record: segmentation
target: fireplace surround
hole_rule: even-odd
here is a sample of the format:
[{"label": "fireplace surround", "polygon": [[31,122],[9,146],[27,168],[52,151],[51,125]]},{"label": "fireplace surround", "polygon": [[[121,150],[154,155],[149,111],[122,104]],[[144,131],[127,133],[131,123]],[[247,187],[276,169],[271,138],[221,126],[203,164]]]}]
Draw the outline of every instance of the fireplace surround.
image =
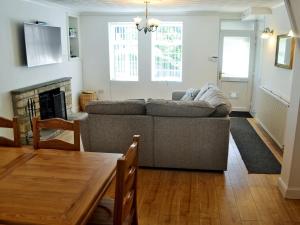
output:
[{"label": "fireplace surround", "polygon": [[60,118],[67,119],[72,109],[72,101],[71,80],[71,76],[62,78],[43,83],[11,91],[14,114],[16,116],[19,118],[19,126],[21,134],[21,140],[22,144],[30,144],[32,137],[32,117],[36,116],[42,119],[55,118]]}]

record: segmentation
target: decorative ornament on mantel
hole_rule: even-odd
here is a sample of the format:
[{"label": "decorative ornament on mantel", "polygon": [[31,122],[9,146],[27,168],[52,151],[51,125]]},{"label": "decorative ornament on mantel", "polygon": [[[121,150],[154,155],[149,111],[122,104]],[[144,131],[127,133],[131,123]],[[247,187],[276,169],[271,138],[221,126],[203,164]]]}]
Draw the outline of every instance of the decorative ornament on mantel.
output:
[{"label": "decorative ornament on mantel", "polygon": [[[148,16],[149,16],[148,9],[148,5],[150,2],[151,1],[147,0],[145,2],[146,5],[145,20],[139,17],[134,18],[134,21],[139,32],[140,31],[144,31],[145,35],[148,32],[155,32],[160,24],[160,21],[158,19],[152,18],[149,19]],[[141,24],[142,22],[142,26]]]}]

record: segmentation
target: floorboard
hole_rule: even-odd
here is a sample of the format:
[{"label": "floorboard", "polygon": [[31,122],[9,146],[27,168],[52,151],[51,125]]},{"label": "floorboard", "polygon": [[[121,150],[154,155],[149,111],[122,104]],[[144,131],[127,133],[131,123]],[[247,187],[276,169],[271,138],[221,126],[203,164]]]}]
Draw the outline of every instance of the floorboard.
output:
[{"label": "floorboard", "polygon": [[[228,170],[223,173],[169,170],[145,169],[139,169],[138,194],[138,201],[139,219],[140,225],[300,225],[300,200],[287,200],[283,199],[277,187],[277,183],[278,175],[248,174],[247,170],[242,160],[236,145],[232,137],[230,138]],[[279,161],[282,162],[282,152],[272,140],[252,118],[248,120]],[[107,195],[114,197],[114,181],[107,193]],[[69,139],[71,136],[65,133],[62,139]]]}]

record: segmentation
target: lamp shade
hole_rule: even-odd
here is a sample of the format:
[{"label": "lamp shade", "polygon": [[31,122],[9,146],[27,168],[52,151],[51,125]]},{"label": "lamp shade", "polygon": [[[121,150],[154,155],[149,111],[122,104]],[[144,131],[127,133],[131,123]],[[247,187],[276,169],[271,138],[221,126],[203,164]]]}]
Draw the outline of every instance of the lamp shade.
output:
[{"label": "lamp shade", "polygon": [[266,28],[265,28],[261,35],[261,38],[264,39],[268,39],[273,36],[274,31],[272,30],[268,27]]},{"label": "lamp shade", "polygon": [[142,18],[138,17],[136,17],[132,20],[134,20],[135,24],[140,24],[142,20]]},{"label": "lamp shade", "polygon": [[261,38],[264,39],[269,39],[272,35],[273,34],[263,32],[261,35]]},{"label": "lamp shade", "polygon": [[295,36],[292,30],[290,30],[288,34],[289,37],[294,37]]}]

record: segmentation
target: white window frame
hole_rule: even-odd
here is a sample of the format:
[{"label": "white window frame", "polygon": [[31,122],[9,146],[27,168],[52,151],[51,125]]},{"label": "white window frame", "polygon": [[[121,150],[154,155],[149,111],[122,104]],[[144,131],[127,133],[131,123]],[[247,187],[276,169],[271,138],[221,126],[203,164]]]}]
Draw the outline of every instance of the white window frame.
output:
[{"label": "white window frame", "polygon": [[[182,82],[182,75],[183,67],[182,69],[183,55],[183,22],[177,21],[175,22],[162,22],[160,25],[160,27],[164,26],[168,26],[168,25],[172,26],[176,25],[181,27],[181,36],[180,40],[175,41],[170,43],[170,42],[165,41],[161,41],[157,42],[154,35],[151,36],[151,81],[157,81],[176,82]],[[165,45],[170,45],[168,46],[175,45],[181,45],[181,49],[180,72],[180,77],[176,78],[164,77],[159,78],[154,74],[156,74],[155,61],[154,46],[158,43],[162,43]],[[155,32],[159,32],[159,27],[158,30]]]},{"label": "white window frame", "polygon": [[[108,25],[109,41],[109,60],[110,76],[110,80],[113,81],[139,81],[138,70],[139,59],[138,54],[138,47],[139,49],[138,42],[138,37],[137,40],[130,40],[132,41],[127,40],[121,41],[123,40],[117,40],[117,41],[113,38],[114,32],[114,28],[117,26],[131,26],[135,29],[137,33],[137,38],[138,36],[138,32],[136,29],[135,25],[131,22],[109,22]],[[114,46],[117,44],[125,44],[132,46],[136,45],[137,57],[136,64],[133,66],[136,66],[135,73],[137,73],[133,76],[128,73],[123,74],[125,75],[118,76],[115,71],[115,65]],[[127,56],[125,59],[125,66],[127,67],[130,62]],[[127,68],[126,67],[126,71],[128,72],[131,71]]]}]

